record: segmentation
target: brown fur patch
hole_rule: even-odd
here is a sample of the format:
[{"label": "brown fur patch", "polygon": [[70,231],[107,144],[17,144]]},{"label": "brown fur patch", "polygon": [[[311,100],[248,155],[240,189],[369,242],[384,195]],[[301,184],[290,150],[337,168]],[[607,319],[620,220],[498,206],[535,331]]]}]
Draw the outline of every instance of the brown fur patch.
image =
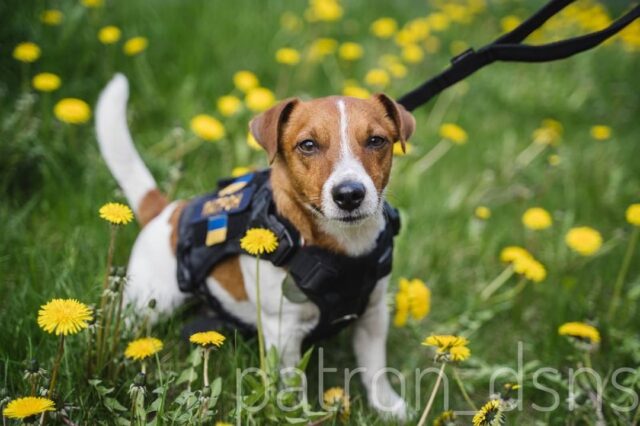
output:
[{"label": "brown fur patch", "polygon": [[168,205],[168,201],[165,195],[161,193],[158,189],[152,189],[146,193],[142,200],[141,200],[137,215],[138,220],[142,227],[143,227],[159,214]]},{"label": "brown fur patch", "polygon": [[179,201],[171,215],[169,219],[169,223],[172,228],[170,239],[170,245],[175,256],[177,249],[179,227],[179,222],[182,211],[186,207],[187,203],[186,201]]},{"label": "brown fur patch", "polygon": [[226,259],[219,263],[214,269],[210,275],[215,280],[237,301],[248,300],[243,277],[240,267],[239,258],[237,255]]}]

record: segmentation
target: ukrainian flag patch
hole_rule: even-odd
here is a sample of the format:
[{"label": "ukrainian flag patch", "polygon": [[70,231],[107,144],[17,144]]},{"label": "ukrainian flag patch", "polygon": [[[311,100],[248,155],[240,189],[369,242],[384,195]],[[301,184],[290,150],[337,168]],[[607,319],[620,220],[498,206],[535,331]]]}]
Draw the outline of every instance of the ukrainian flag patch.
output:
[{"label": "ukrainian flag patch", "polygon": [[205,242],[206,246],[211,246],[225,241],[227,237],[228,217],[226,214],[222,214],[208,218],[206,238]]}]

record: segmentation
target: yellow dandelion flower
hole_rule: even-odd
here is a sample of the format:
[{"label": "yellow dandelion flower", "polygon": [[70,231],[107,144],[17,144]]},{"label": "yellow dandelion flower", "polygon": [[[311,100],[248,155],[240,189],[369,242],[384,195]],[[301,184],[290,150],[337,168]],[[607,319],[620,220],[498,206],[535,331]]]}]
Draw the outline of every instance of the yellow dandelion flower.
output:
[{"label": "yellow dandelion flower", "polygon": [[247,140],[247,145],[252,149],[257,151],[261,151],[263,149],[262,147],[257,141],[251,132],[248,132],[246,142]]},{"label": "yellow dandelion flower", "polygon": [[365,83],[370,86],[374,86],[381,87],[388,86],[390,79],[389,75],[386,70],[379,68],[374,68],[367,72],[365,76]]},{"label": "yellow dandelion flower", "polygon": [[125,350],[125,357],[136,360],[142,360],[152,356],[159,352],[163,347],[163,342],[157,338],[149,337],[143,337],[130,342]]},{"label": "yellow dandelion flower", "polygon": [[457,346],[449,349],[449,353],[452,361],[457,361],[457,362],[466,360],[470,357],[471,353],[469,348],[465,346]]},{"label": "yellow dandelion flower", "polygon": [[401,55],[404,60],[409,63],[419,63],[424,58],[424,54],[422,48],[416,44],[408,44],[403,47]]},{"label": "yellow dandelion flower", "polygon": [[291,32],[297,32],[301,30],[303,26],[302,20],[295,14],[289,11],[282,13],[280,20],[280,25],[288,31]]},{"label": "yellow dandelion flower", "polygon": [[256,75],[250,71],[245,70],[241,70],[236,72],[233,76],[233,81],[236,88],[245,93],[259,85],[259,81]]},{"label": "yellow dandelion flower", "polygon": [[455,424],[457,418],[453,410],[443,411],[435,420],[434,419],[433,426],[448,426],[454,424]]},{"label": "yellow dandelion flower", "polygon": [[338,43],[335,39],[329,38],[318,38],[312,42],[309,48],[309,58],[313,61],[317,61],[328,55],[332,54],[337,50]]},{"label": "yellow dandelion flower", "polygon": [[427,316],[430,311],[431,303],[431,291],[421,279],[413,279],[408,281],[407,292],[409,296],[410,304],[410,310],[412,317],[416,320],[420,320]]},{"label": "yellow dandelion flower", "polygon": [[601,340],[600,333],[596,328],[591,325],[581,322],[569,322],[561,325],[558,330],[558,333],[563,336],[567,336],[582,340],[592,344],[598,344]]},{"label": "yellow dandelion flower", "polygon": [[262,112],[268,109],[274,105],[276,101],[275,96],[272,91],[266,88],[262,87],[256,87],[248,91],[245,98],[245,102],[247,106],[251,111],[258,112]]},{"label": "yellow dandelion flower", "polygon": [[113,44],[120,40],[121,36],[121,31],[118,27],[111,25],[105,26],[100,29],[97,36],[99,41],[103,44],[107,45],[109,44]]},{"label": "yellow dandelion flower", "polygon": [[36,44],[32,42],[24,42],[19,44],[14,48],[13,53],[13,57],[17,60],[21,62],[28,63],[32,63],[36,61],[41,55],[41,51],[40,47]]},{"label": "yellow dandelion flower", "polygon": [[548,228],[552,225],[552,220],[551,216],[548,211],[542,208],[538,207],[534,207],[526,210],[522,217],[522,222],[524,226],[532,230],[542,230]]},{"label": "yellow dandelion flower", "polygon": [[398,25],[395,19],[388,17],[384,17],[377,19],[371,24],[370,29],[371,33],[376,37],[386,39],[391,37],[397,32]]},{"label": "yellow dandelion flower", "polygon": [[235,96],[231,95],[220,96],[216,102],[218,111],[225,117],[229,117],[234,115],[238,113],[242,108],[242,103],[240,99]]},{"label": "yellow dandelion flower", "polygon": [[100,219],[101,218],[115,225],[125,225],[129,223],[133,220],[133,214],[131,210],[127,205],[120,203],[110,202],[103,205],[99,210]]},{"label": "yellow dandelion flower", "polygon": [[275,57],[277,62],[282,64],[289,65],[295,65],[299,63],[300,59],[300,54],[298,50],[291,48],[281,48],[276,51]]},{"label": "yellow dandelion flower", "polygon": [[82,3],[85,7],[90,8],[98,8],[103,6],[103,0],[81,0]]},{"label": "yellow dandelion flower", "polygon": [[438,52],[440,48],[441,44],[440,39],[437,37],[433,36],[429,36],[423,43],[425,50],[429,53],[433,54]]},{"label": "yellow dandelion flower", "polygon": [[352,80],[348,80],[344,83],[342,94],[346,96],[363,99],[368,99],[372,94],[366,89],[362,87],[356,82]]},{"label": "yellow dandelion flower", "polygon": [[190,342],[200,345],[204,347],[216,346],[218,348],[222,346],[226,338],[221,334],[215,331],[208,331],[206,332],[199,332],[194,334],[190,336]]},{"label": "yellow dandelion flower", "polygon": [[425,346],[432,346],[436,348],[436,360],[445,362],[452,361],[456,362],[465,360],[469,358],[471,353],[467,346],[469,342],[466,338],[452,335],[433,335],[426,338],[421,344]]},{"label": "yellow dandelion flower", "polygon": [[511,31],[521,24],[522,20],[518,17],[514,15],[508,15],[501,19],[500,23],[502,31],[506,33]]},{"label": "yellow dandelion flower", "polygon": [[32,82],[32,86],[37,90],[44,92],[49,92],[57,90],[61,84],[61,80],[59,76],[55,74],[47,72],[43,72],[38,74],[33,77]]},{"label": "yellow dandelion flower", "polygon": [[45,25],[54,26],[60,25],[63,19],[64,15],[60,10],[54,9],[50,9],[43,11],[40,17],[41,22],[45,24]]},{"label": "yellow dandelion flower", "polygon": [[535,129],[532,135],[533,141],[538,144],[547,145],[557,145],[561,138],[563,133],[563,128],[562,124],[558,121],[553,119],[544,119],[542,122],[541,127]]},{"label": "yellow dandelion flower", "polygon": [[548,164],[552,166],[558,166],[561,162],[561,158],[559,155],[555,154],[552,154],[547,157]]},{"label": "yellow dandelion flower", "polygon": [[235,426],[231,423],[225,422],[219,421],[218,420],[215,424],[215,426]]},{"label": "yellow dandelion flower", "polygon": [[405,143],[405,150],[403,151],[401,143],[397,141],[393,146],[393,155],[396,156],[404,156],[409,154],[413,151],[414,147],[414,145],[410,143],[406,142]]},{"label": "yellow dandelion flower", "polygon": [[591,137],[599,141],[603,141],[608,139],[611,137],[612,131],[610,127],[605,125],[596,125],[591,127],[590,132]]},{"label": "yellow dandelion flower", "polygon": [[486,220],[490,218],[491,216],[491,211],[488,207],[484,206],[477,206],[474,212],[475,217],[482,220]]},{"label": "yellow dandelion flower", "polygon": [[465,144],[468,140],[468,136],[465,130],[458,125],[453,123],[444,123],[440,126],[439,133],[440,137],[447,140],[459,145]]},{"label": "yellow dandelion flower", "polygon": [[508,246],[503,249],[500,254],[500,259],[502,262],[509,263],[514,262],[521,258],[531,258],[532,256],[527,250],[521,247],[515,246]]},{"label": "yellow dandelion flower", "polygon": [[331,22],[339,20],[343,15],[343,9],[337,0],[309,0],[309,8],[305,11],[305,16],[310,22],[321,21]]},{"label": "yellow dandelion flower", "polygon": [[91,110],[88,104],[83,100],[75,98],[64,98],[56,103],[54,107],[54,114],[58,120],[70,124],[82,124],[87,122],[91,117]]},{"label": "yellow dandelion flower", "polygon": [[409,315],[409,308],[410,304],[409,300],[409,296],[406,291],[402,291],[402,289],[396,293],[395,298],[395,306],[394,327],[404,327],[407,323]]},{"label": "yellow dandelion flower", "polygon": [[363,46],[358,43],[352,42],[345,42],[340,45],[338,52],[338,56],[342,59],[348,61],[354,61],[359,59],[363,56],[364,52]]},{"label": "yellow dandelion flower", "polygon": [[57,335],[64,335],[75,334],[88,327],[89,323],[92,319],[92,313],[88,306],[74,299],[53,299],[41,307],[38,313],[38,325],[45,331]]},{"label": "yellow dandelion flower", "polygon": [[24,419],[41,414],[47,411],[55,411],[55,405],[53,401],[47,398],[39,397],[24,397],[11,400],[3,410],[3,416],[13,419]]},{"label": "yellow dandelion flower", "polygon": [[407,70],[406,66],[400,63],[392,63],[394,64],[390,64],[387,68],[391,74],[394,78],[404,78],[407,74]]},{"label": "yellow dandelion flower", "polygon": [[596,253],[602,245],[602,238],[600,233],[596,230],[592,228],[584,226],[585,227],[575,227],[569,230],[565,237],[566,244],[573,250],[583,256],[590,256]]},{"label": "yellow dandelion flower", "polygon": [[502,424],[503,417],[501,405],[499,400],[490,400],[475,414],[472,420],[473,426],[498,426]]},{"label": "yellow dandelion flower", "polygon": [[444,13],[440,12],[435,12],[430,14],[426,17],[426,21],[430,28],[434,31],[443,31],[447,29],[450,25],[451,20],[450,20],[449,16]]},{"label": "yellow dandelion flower", "polygon": [[190,122],[190,128],[197,136],[204,140],[211,141],[217,141],[225,137],[226,133],[224,126],[218,119],[206,114],[199,114],[192,118]]},{"label": "yellow dandelion flower", "polygon": [[325,391],[323,395],[323,399],[326,406],[333,409],[339,409],[339,413],[342,419],[345,420],[349,417],[350,413],[350,399],[349,395],[345,393],[344,389],[339,387],[334,387]]},{"label": "yellow dandelion flower", "polygon": [[451,348],[456,347],[467,346],[469,342],[465,337],[458,336],[454,335],[432,335],[424,339],[421,345],[428,346],[433,346],[437,348],[441,352],[449,351]]},{"label": "yellow dandelion flower", "polygon": [[278,240],[275,234],[271,230],[262,228],[250,228],[246,233],[244,237],[240,240],[240,247],[252,255],[260,255],[266,253],[270,253],[276,250],[278,246]]},{"label": "yellow dandelion flower", "polygon": [[148,46],[148,39],[144,37],[139,36],[128,39],[123,46],[123,51],[126,55],[130,56],[134,56],[139,54],[145,50]]},{"label": "yellow dandelion flower", "polygon": [[253,171],[253,168],[241,166],[237,166],[239,167],[234,167],[231,172],[231,177],[236,177],[243,176]]},{"label": "yellow dandelion flower", "polygon": [[627,222],[628,222],[633,225],[636,226],[640,227],[640,203],[637,203],[630,205],[627,209],[625,214]]},{"label": "yellow dandelion flower", "polygon": [[547,274],[546,270],[542,264],[538,261],[532,257],[517,257],[513,262],[513,267],[515,272],[524,276],[528,279],[535,282],[540,282],[545,280]]}]

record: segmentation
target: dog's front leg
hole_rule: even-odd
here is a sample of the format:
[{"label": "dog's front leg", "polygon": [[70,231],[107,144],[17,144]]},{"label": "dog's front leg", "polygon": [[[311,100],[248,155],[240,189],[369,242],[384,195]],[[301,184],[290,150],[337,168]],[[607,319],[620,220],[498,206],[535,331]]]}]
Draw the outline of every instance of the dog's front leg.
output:
[{"label": "dog's front leg", "polygon": [[[275,346],[280,357],[282,367],[295,367],[301,356],[300,352],[303,339],[316,324],[319,316],[319,312],[316,306],[309,302],[299,304],[290,302],[287,298],[283,297],[282,284],[286,276],[286,271],[273,265],[267,261],[260,261],[260,308],[266,351]],[[255,285],[256,279],[256,259],[243,254],[241,258],[241,267],[245,280],[247,293],[250,301],[258,307],[258,299]]]},{"label": "dog's front leg", "polygon": [[402,421],[406,420],[408,413],[406,402],[393,390],[386,376],[386,342],[389,324],[389,314],[385,299],[389,277],[387,276],[379,281],[371,295],[368,307],[362,317],[357,321],[354,336],[354,349],[359,367],[363,368],[362,379],[367,392],[370,405],[383,414],[392,415]]}]

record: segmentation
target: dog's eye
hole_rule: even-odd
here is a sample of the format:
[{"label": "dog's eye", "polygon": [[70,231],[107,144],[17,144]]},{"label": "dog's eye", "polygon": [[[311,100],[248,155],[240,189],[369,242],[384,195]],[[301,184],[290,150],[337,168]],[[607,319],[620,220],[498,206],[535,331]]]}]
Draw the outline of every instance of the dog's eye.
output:
[{"label": "dog's eye", "polygon": [[371,136],[367,141],[367,147],[371,148],[376,149],[380,148],[386,145],[387,141],[385,138],[378,136]]},{"label": "dog's eye", "polygon": [[319,148],[318,144],[314,141],[309,139],[299,142],[296,147],[299,151],[305,155],[309,155],[313,154],[317,152]]}]

